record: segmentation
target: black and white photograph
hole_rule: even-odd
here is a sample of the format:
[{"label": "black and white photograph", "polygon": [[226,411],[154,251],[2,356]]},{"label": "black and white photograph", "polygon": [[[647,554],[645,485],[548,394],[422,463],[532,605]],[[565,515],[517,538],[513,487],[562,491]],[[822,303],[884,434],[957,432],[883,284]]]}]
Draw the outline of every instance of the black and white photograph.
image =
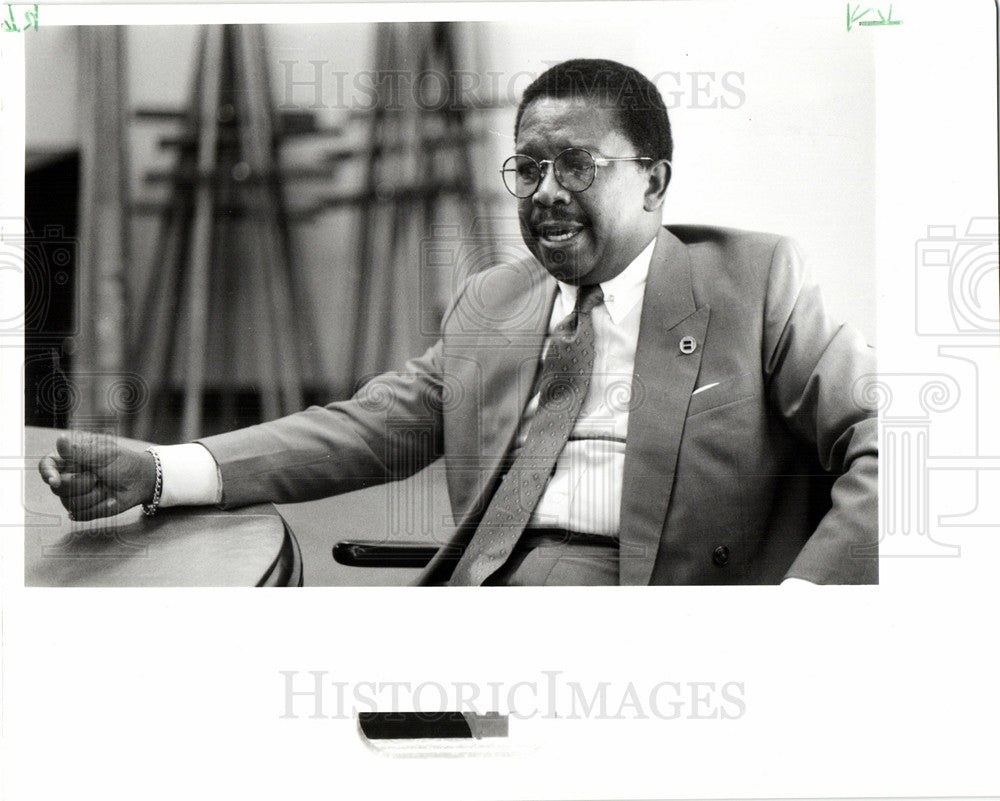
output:
[{"label": "black and white photograph", "polygon": [[[399,565],[421,565],[416,584],[568,585],[877,584],[877,427],[874,397],[874,227],[872,51],[858,43],[852,81],[828,82],[829,65],[812,63],[816,104],[839,119],[837,139],[810,147],[804,135],[763,137],[751,120],[775,133],[794,116],[757,99],[760,58],[721,69],[666,70],[667,62],[643,53],[646,71],[612,58],[564,58],[558,47],[526,64],[495,52],[524,26],[449,21],[308,27],[240,24],[194,28],[117,26],[40,34],[30,47],[80,47],[76,86],[45,118],[79,108],[72,133],[87,134],[80,151],[45,151],[28,169],[26,218],[33,230],[56,230],[50,199],[72,171],[89,202],[65,223],[74,240],[44,243],[76,257],[59,272],[76,292],[73,310],[49,305],[45,329],[64,330],[58,312],[73,314],[73,337],[32,343],[25,415],[33,437],[49,443],[39,474],[68,513],[68,532],[29,541],[28,584],[245,583],[243,560],[258,529],[285,529],[254,557],[260,580],[297,583],[398,583]],[[693,211],[685,195],[731,193],[765,206],[760,225],[736,207]],[[854,326],[828,311],[810,264],[788,227],[802,236]],[[593,25],[570,21],[560,37],[566,54],[598,51]],[[609,30],[603,54],[635,61],[635,28],[619,23]],[[292,504],[361,491],[357,499],[239,516],[218,513],[259,504]],[[40,55],[30,94],[71,88]],[[72,550],[84,526],[89,576],[71,559],[47,559],[46,552]],[[219,527],[231,541],[199,555],[195,532]],[[823,222],[781,218],[793,201],[806,210],[827,204]],[[151,572],[155,547],[170,561],[175,542],[182,574]],[[179,102],[170,106],[159,59],[169,55]],[[696,146],[703,127],[714,128],[724,155]],[[357,42],[350,59],[322,58],[337,41]],[[27,130],[54,140],[54,129],[36,122],[31,104]],[[857,178],[846,183],[835,166],[851,160]],[[835,271],[845,257],[854,267],[849,284]],[[412,478],[404,488],[365,489]]]},{"label": "black and white photograph", "polygon": [[988,410],[999,390],[996,5],[968,0],[947,13],[928,4],[702,2],[301,5],[5,5],[2,45],[2,322],[4,722],[10,797],[234,795],[472,798],[720,798],[996,795],[995,738],[976,728],[1000,711],[988,692],[1000,654],[981,632],[998,597],[988,566],[1000,552],[1000,433]]}]

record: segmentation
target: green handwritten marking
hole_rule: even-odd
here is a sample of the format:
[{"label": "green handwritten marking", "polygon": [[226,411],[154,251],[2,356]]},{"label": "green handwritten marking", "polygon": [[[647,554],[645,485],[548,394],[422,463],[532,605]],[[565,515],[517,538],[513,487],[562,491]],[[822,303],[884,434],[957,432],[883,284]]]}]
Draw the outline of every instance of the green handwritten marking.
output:
[{"label": "green handwritten marking", "polygon": [[883,15],[881,11],[876,10],[880,20],[864,20],[862,19],[873,10],[870,7],[859,13],[860,5],[856,5],[852,13],[850,2],[848,2],[846,8],[847,31],[849,32],[854,24],[867,27],[874,26],[899,25],[903,22],[896,20],[892,20],[892,4],[890,4],[888,15]]},{"label": "green handwritten marking", "polygon": [[870,12],[872,10],[869,8],[859,14],[857,13],[860,8],[860,4],[856,6],[854,12],[851,11],[850,2],[848,2],[846,7],[847,15],[847,31],[850,31],[853,23],[859,20]]},{"label": "green handwritten marking", "polygon": [[13,8],[10,4],[7,4],[8,14],[8,19],[4,20],[0,26],[0,30],[4,32],[14,33],[31,30],[38,31],[38,4],[33,5],[33,10],[23,12],[27,24],[22,28],[18,27]]},{"label": "green handwritten marking", "polygon": [[878,12],[880,19],[879,21],[862,21],[857,24],[863,26],[872,26],[895,25],[902,24],[902,21],[896,21],[892,20],[892,6],[890,3],[888,17],[884,16],[879,10]]},{"label": "green handwritten marking", "polygon": [[4,32],[20,32],[20,30],[17,26],[12,7],[8,5],[9,20],[5,20],[3,23],[3,28]]}]

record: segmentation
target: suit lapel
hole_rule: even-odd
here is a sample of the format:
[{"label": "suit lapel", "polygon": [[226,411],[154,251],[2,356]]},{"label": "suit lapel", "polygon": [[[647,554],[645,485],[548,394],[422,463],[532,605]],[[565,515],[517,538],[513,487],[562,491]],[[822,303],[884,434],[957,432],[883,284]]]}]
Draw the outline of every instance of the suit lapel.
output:
[{"label": "suit lapel", "polygon": [[[652,257],[644,296],[633,378],[633,406],[630,410],[622,490],[620,534],[620,585],[644,585],[649,583],[671,497],[679,449],[688,403],[698,375],[709,318],[709,307],[696,308],[693,292],[690,259],[686,246],[664,227],[660,232]],[[682,351],[681,344],[687,337],[694,341],[694,350],[688,354]]]}]

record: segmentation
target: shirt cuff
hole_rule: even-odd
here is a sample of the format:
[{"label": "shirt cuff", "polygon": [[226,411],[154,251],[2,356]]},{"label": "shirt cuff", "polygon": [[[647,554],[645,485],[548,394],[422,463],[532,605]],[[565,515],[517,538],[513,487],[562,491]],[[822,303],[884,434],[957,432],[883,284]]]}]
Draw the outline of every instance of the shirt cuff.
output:
[{"label": "shirt cuff", "polygon": [[793,577],[788,577],[781,582],[781,586],[789,586],[801,588],[805,586],[816,586],[815,583],[807,580]]},{"label": "shirt cuff", "polygon": [[211,505],[221,503],[222,495],[222,485],[220,471],[214,458],[205,447],[197,443],[189,443],[177,445],[157,446],[156,450],[161,462],[162,473],[161,506],[200,505]]}]

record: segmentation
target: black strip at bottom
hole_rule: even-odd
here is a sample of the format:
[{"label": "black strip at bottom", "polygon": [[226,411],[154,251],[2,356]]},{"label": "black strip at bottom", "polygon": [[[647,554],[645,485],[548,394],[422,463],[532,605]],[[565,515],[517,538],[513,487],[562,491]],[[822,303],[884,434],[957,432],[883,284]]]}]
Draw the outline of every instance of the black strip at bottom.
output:
[{"label": "black strip at bottom", "polygon": [[450,738],[472,738],[473,734],[467,720],[461,712],[435,712],[431,713],[409,712],[359,712],[359,721],[362,732],[369,740],[396,739]]}]

